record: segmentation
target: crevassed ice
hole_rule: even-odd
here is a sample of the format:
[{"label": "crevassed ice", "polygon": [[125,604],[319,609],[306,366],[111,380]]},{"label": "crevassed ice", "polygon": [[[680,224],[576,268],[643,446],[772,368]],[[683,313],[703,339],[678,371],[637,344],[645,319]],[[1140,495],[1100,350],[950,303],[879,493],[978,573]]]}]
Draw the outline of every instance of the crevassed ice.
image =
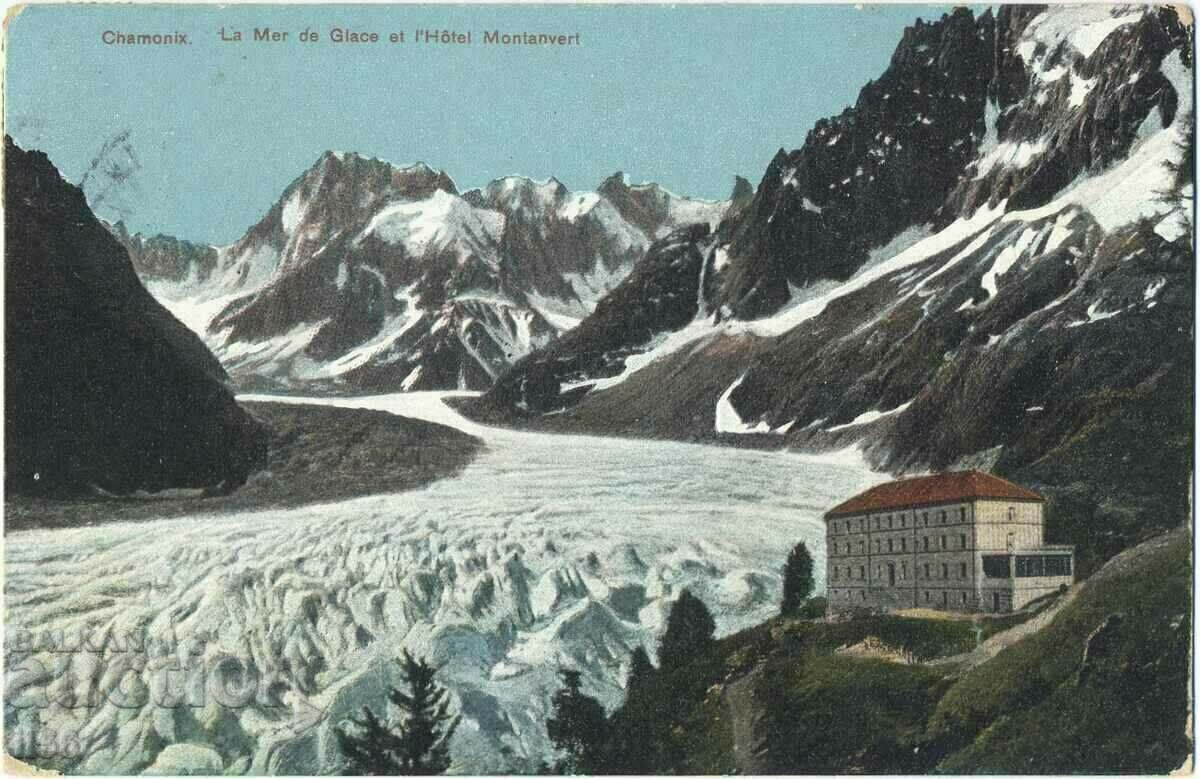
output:
[{"label": "crevassed ice", "polygon": [[[386,410],[458,426],[485,439],[486,449],[465,471],[422,490],[292,509],[10,534],[5,543],[7,630],[10,637],[23,630],[106,631],[110,639],[140,631],[182,649],[209,682],[233,666],[279,686],[239,708],[219,705],[210,694],[199,707],[21,706],[69,676],[82,690],[124,672],[153,683],[152,673],[125,665],[128,653],[56,655],[38,652],[21,659],[66,663],[51,678],[24,676],[21,687],[8,686],[8,731],[63,728],[80,739],[84,772],[125,772],[198,761],[197,770],[320,774],[336,769],[337,751],[331,727],[365,704],[383,711],[385,684],[395,680],[392,659],[405,646],[441,665],[440,677],[465,717],[452,746],[458,772],[529,771],[549,754],[544,721],[560,667],[583,671],[584,689],[610,707],[620,701],[629,653],[638,644],[653,649],[671,603],[685,586],[708,604],[722,634],[758,623],[778,610],[780,568],[790,546],[803,539],[813,548],[819,587],[823,585],[823,511],[848,495],[882,481],[850,450],[827,458],[662,442],[523,433],[482,427],[458,417],[436,394],[414,394],[305,401]],[[187,742],[199,748],[165,751],[166,744]],[[6,654],[11,680],[17,656]]]}]

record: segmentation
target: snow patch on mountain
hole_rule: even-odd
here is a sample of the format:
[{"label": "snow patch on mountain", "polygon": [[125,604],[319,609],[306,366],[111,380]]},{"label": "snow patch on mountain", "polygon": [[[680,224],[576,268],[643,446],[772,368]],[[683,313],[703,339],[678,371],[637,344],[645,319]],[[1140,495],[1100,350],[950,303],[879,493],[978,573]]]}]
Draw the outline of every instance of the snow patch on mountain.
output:
[{"label": "snow patch on mountain", "polygon": [[826,432],[835,432],[854,427],[869,424],[883,418],[900,414],[904,411],[911,405],[911,400],[894,408],[882,411],[875,409],[869,410],[860,414],[849,422],[842,424],[826,428]]},{"label": "snow patch on mountain", "polygon": [[410,256],[419,257],[427,252],[453,248],[461,254],[474,253],[482,255],[491,251],[500,238],[505,222],[504,216],[498,212],[473,207],[460,197],[438,189],[426,200],[392,204],[376,213],[356,240],[358,244],[373,234],[390,245],[402,245]]},{"label": "snow patch on mountain", "polygon": [[727,388],[718,400],[715,411],[715,430],[719,433],[741,434],[754,433],[772,433],[770,426],[765,420],[761,420],[755,425],[750,425],[744,422],[731,402],[731,395],[741,385],[745,378],[745,373]]}]

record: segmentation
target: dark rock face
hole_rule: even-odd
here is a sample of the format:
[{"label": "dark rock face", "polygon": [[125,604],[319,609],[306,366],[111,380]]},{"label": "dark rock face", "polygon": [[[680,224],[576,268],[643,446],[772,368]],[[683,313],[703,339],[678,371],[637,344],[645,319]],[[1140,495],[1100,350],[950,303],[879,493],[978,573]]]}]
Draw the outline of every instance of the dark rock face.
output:
[{"label": "dark rock face", "polygon": [[730,232],[727,269],[722,270],[710,300],[710,307],[724,317],[751,319],[774,312],[789,300],[789,284],[800,288],[820,279],[845,279],[866,261],[868,249],[883,244],[905,228],[928,221],[938,209],[983,137],[984,102],[992,75],[994,23],[989,12],[977,20],[965,9],[958,9],[935,23],[918,22],[906,30],[884,75],[862,89],[854,106],[836,117],[818,121],[800,149],[788,153],[781,149],[768,167],[753,201]]},{"label": "dark rock face", "polygon": [[6,487],[15,493],[61,494],[96,488],[115,493],[178,487],[235,488],[266,461],[266,432],[236,404],[225,384],[225,371],[197,337],[174,318],[144,290],[123,247],[92,214],[81,192],[62,178],[43,153],[23,151],[6,138],[5,156],[6,306]]},{"label": "dark rock face", "polygon": [[190,280],[196,283],[204,283],[210,278],[218,263],[218,252],[215,247],[188,241],[165,235],[144,236],[140,233],[130,234],[123,222],[119,221],[114,224],[106,225],[129,255],[135,271],[144,283],[163,281],[171,283],[182,283]]},{"label": "dark rock face", "polygon": [[1163,69],[1164,60],[1175,51],[1180,65],[1190,68],[1190,31],[1172,7],[1162,7],[1145,14],[1135,8],[1093,8],[1088,24],[1104,24],[1106,15],[1115,23],[1130,19],[1095,44],[1084,43],[1082,51],[1067,39],[1051,35],[1038,20],[1039,6],[1004,6],[997,17],[996,72],[992,83],[988,138],[979,160],[966,171],[947,200],[944,217],[971,212],[984,203],[994,205],[1007,198],[1009,210],[1038,207],[1081,174],[1105,167],[1127,155],[1143,124],[1153,113],[1162,128],[1174,122],[1180,98]]},{"label": "dark rock face", "polygon": [[[1080,175],[1106,167],[1127,154],[1148,116],[1169,127],[1180,100],[1162,65],[1172,52],[1190,69],[1189,31],[1174,9],[1094,8],[1080,18],[1078,42],[1039,17],[1042,6],[1002,6],[995,19],[988,11],[976,19],[965,9],[907,29],[882,77],[863,88],[854,106],[836,117],[818,122],[800,149],[775,155],[749,208],[721,228],[727,264],[708,278],[707,303],[719,318],[753,319],[774,313],[792,298],[791,290],[823,279],[844,280],[865,263],[870,249],[882,246],[906,228],[927,224],[940,228],[986,204],[1024,210],[1042,205]],[[1103,28],[1094,42],[1087,37],[1088,26]]]},{"label": "dark rock face", "polygon": [[496,384],[490,394],[496,402],[534,411],[547,411],[564,405],[559,393],[564,383],[581,382],[582,386],[572,391],[575,396],[586,390],[588,380],[618,375],[623,370],[625,357],[636,353],[658,334],[677,330],[692,321],[699,311],[699,281],[704,259],[703,250],[711,241],[709,226],[701,224],[679,229],[656,241],[632,273],[602,300],[594,312],[556,341],[522,361]]}]

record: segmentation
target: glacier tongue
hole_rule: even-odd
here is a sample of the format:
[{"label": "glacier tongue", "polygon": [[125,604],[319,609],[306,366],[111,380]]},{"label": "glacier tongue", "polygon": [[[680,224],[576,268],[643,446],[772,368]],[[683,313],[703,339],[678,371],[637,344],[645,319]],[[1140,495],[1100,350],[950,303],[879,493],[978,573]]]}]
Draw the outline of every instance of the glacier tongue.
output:
[{"label": "glacier tongue", "polygon": [[[653,651],[671,603],[686,586],[710,606],[722,634],[744,628],[775,613],[779,597],[779,569],[790,545],[807,539],[822,571],[820,511],[837,500],[881,479],[858,462],[672,443],[545,435],[489,429],[467,422],[429,393],[308,401],[372,407],[454,424],[486,439],[487,451],[462,474],[424,490],[287,510],[11,534],[6,545],[7,628],[25,647],[7,654],[6,722],[10,733],[26,739],[76,733],[77,751],[62,768],[95,773],[178,770],[320,773],[336,770],[338,755],[331,728],[365,704],[382,711],[386,684],[398,681],[392,660],[404,646],[435,661],[465,718],[453,744],[456,772],[530,771],[550,753],[544,723],[559,668],[581,669],[586,689],[610,708],[620,701],[629,652],[639,644]],[[157,704],[124,700],[117,692],[144,689]],[[89,642],[61,652],[72,634]]]}]

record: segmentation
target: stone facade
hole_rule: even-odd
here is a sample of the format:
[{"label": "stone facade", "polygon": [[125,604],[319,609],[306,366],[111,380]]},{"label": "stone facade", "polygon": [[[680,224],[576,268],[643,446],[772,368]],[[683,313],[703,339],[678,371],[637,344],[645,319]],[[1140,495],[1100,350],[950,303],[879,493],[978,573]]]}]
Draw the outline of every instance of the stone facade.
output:
[{"label": "stone facade", "polygon": [[957,611],[1004,613],[1018,608],[1073,581],[1073,548],[1043,545],[1043,500],[1035,494],[991,486],[992,477],[978,473],[978,478],[954,479],[948,484],[909,485],[903,481],[877,488],[839,506],[827,514],[827,589],[832,612],[856,609],[893,610],[918,607]]}]

